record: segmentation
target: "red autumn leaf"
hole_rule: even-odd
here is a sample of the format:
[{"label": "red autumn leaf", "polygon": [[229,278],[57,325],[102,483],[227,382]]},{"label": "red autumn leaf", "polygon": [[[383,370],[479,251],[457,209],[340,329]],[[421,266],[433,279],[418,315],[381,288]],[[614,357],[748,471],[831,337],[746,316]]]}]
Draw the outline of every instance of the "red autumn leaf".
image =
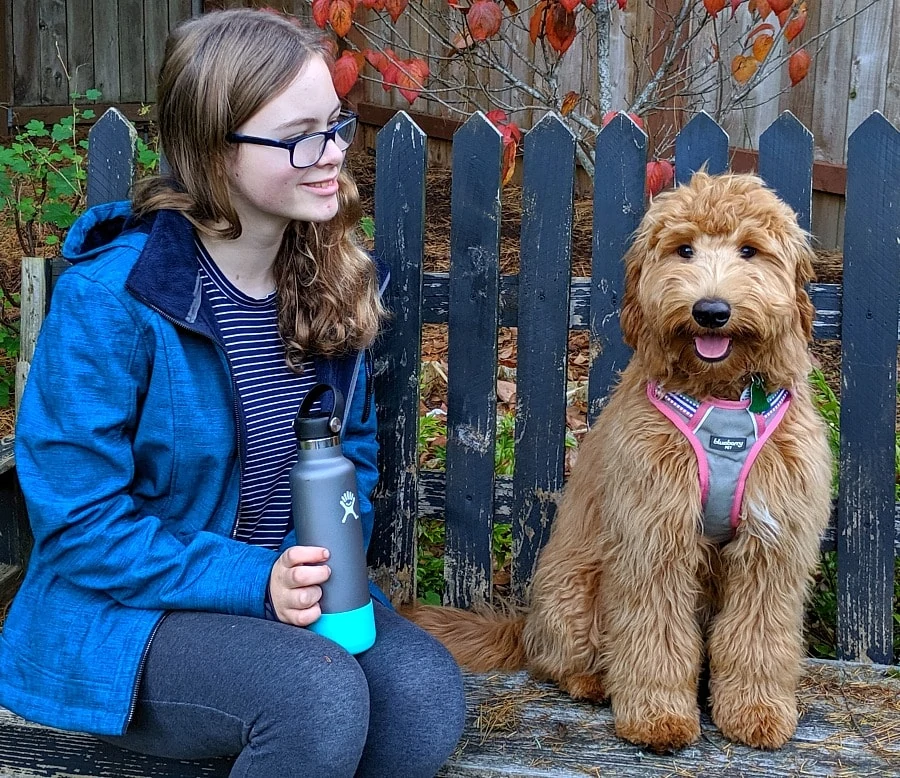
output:
[{"label": "red autumn leaf", "polygon": [[373,67],[381,73],[388,63],[388,60],[384,53],[373,49],[367,49],[363,52],[367,62]]},{"label": "red autumn leaf", "polygon": [[518,5],[512,0],[504,0],[504,4],[509,12],[512,14],[515,14],[519,12]]},{"label": "red autumn leaf", "polygon": [[574,91],[569,91],[565,96],[560,107],[560,111],[561,115],[566,116],[575,108],[580,98],[579,94]]},{"label": "red autumn leaf", "polygon": [[502,159],[501,178],[501,185],[506,185],[511,179],[515,170],[515,161],[518,144],[513,140],[505,137],[503,143]]},{"label": "red autumn leaf", "polygon": [[548,0],[541,0],[535,7],[529,22],[529,34],[532,45],[536,44],[537,40],[544,35],[545,19],[549,4]]},{"label": "red autumn leaf", "polygon": [[449,6],[453,8],[459,8],[459,0],[447,0]]},{"label": "red autumn leaf", "polygon": [[748,0],[748,10],[751,14],[756,13],[758,14],[761,20],[763,20],[772,12],[769,6],[767,0]]},{"label": "red autumn leaf", "polygon": [[565,53],[571,45],[576,35],[575,14],[567,12],[560,4],[551,6],[547,15],[545,25],[546,38],[551,47],[561,55]]},{"label": "red autumn leaf", "polygon": [[331,6],[329,12],[329,20],[333,29],[338,36],[342,38],[350,31],[352,24],[353,7],[350,0],[332,0]]},{"label": "red autumn leaf", "polygon": [[742,84],[747,82],[754,74],[758,68],[760,62],[755,58],[751,56],[736,55],[732,61],[731,71],[735,81]]},{"label": "red autumn leaf", "polygon": [[766,31],[770,31],[774,33],[774,28],[772,24],[766,23],[762,23],[751,29],[747,36],[748,42],[755,35],[761,32]]},{"label": "red autumn leaf", "polygon": [[396,23],[400,16],[406,8],[408,4],[408,0],[385,0],[385,9],[389,14],[393,22]]},{"label": "red autumn leaf", "polygon": [[794,86],[805,78],[808,72],[811,60],[810,56],[805,49],[799,49],[791,55],[788,61],[788,71],[792,86]]},{"label": "red autumn leaf", "polygon": [[703,4],[709,15],[715,17],[724,9],[728,2],[728,0],[703,0]]},{"label": "red autumn leaf", "polygon": [[627,0],[617,0],[617,4],[619,9],[621,10],[625,10],[627,2]]},{"label": "red autumn leaf", "polygon": [[[593,8],[597,0],[583,0],[583,4],[588,8]],[[619,5],[620,9],[624,8],[626,0],[618,0]]]},{"label": "red autumn leaf", "polygon": [[485,114],[486,118],[499,129],[503,126],[509,123],[509,119],[507,113],[501,109],[493,109]]},{"label": "red autumn leaf", "polygon": [[783,28],[791,16],[791,9],[789,8],[778,13],[777,16],[779,23]]},{"label": "red autumn leaf", "polygon": [[512,142],[517,144],[521,143],[523,138],[521,130],[516,124],[511,122],[501,128],[501,133],[504,143]]},{"label": "red autumn leaf", "polygon": [[429,73],[429,68],[423,60],[417,59],[411,59],[397,64],[397,87],[401,95],[411,104],[418,98],[427,80]]},{"label": "red autumn leaf", "polygon": [[358,80],[359,72],[359,65],[357,59],[349,52],[344,52],[340,58],[334,64],[332,75],[334,86],[338,97],[342,99],[348,94]]},{"label": "red autumn leaf", "polygon": [[580,4],[581,0],[559,0],[560,4],[569,12],[574,12],[575,8]]},{"label": "red autumn leaf", "polygon": [[672,185],[674,178],[674,166],[667,160],[655,160],[648,163],[646,167],[646,181],[647,189],[651,197],[654,196],[664,189]]},{"label": "red autumn leaf", "polygon": [[496,35],[499,31],[502,20],[502,13],[499,6],[492,0],[475,0],[469,8],[466,17],[467,24],[473,38],[477,41],[485,40]]},{"label": "red autumn leaf", "polygon": [[317,26],[324,29],[329,19],[331,0],[313,0],[312,5],[312,12],[313,18]]},{"label": "red autumn leaf", "polygon": [[807,19],[807,9],[805,3],[800,9],[797,15],[789,21],[785,28],[784,33],[785,37],[789,42],[794,40],[804,29]]},{"label": "red autumn leaf", "polygon": [[763,62],[765,60],[774,44],[774,39],[772,35],[768,34],[761,34],[753,42],[752,50],[753,52],[753,58],[759,62]]},{"label": "red autumn leaf", "polygon": [[363,6],[368,9],[382,11],[385,7],[385,0],[360,0]]},{"label": "red autumn leaf", "polygon": [[793,0],[767,0],[768,4],[772,10],[777,14],[781,13],[786,10],[790,9],[793,4]]}]

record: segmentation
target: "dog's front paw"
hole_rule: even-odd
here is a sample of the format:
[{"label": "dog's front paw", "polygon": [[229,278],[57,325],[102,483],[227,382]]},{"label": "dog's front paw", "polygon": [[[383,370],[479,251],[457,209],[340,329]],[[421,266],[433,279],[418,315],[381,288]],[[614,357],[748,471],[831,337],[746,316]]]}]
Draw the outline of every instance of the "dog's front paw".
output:
[{"label": "dog's front paw", "polygon": [[714,702],[712,710],[713,721],[726,738],[757,748],[770,750],[782,747],[793,735],[796,729],[798,717],[795,700],[778,700],[735,703]]},{"label": "dog's front paw", "polygon": [[577,700],[583,700],[600,703],[607,699],[601,675],[597,674],[582,673],[567,676],[559,680],[558,685],[573,698]]},{"label": "dog's front paw", "polygon": [[615,731],[619,737],[636,745],[646,747],[657,753],[664,754],[679,750],[697,741],[700,735],[699,716],[686,716],[668,712],[647,715],[639,718],[630,718],[626,719],[616,716],[615,723]]}]

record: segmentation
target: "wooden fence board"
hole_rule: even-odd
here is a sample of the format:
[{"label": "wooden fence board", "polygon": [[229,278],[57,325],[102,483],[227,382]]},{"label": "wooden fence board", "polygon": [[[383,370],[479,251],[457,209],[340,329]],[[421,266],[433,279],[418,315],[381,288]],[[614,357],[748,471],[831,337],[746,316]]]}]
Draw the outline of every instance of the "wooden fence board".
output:
[{"label": "wooden fence board", "polygon": [[451,205],[451,258],[448,354],[449,369],[448,398],[447,488],[455,498],[447,504],[447,524],[445,553],[446,601],[461,607],[490,599],[492,577],[491,530],[492,526],[496,411],[497,330],[498,320],[501,146],[499,133],[483,114],[477,112],[454,136]]},{"label": "wooden fence board", "polygon": [[119,84],[118,94],[121,101],[128,102],[141,102],[146,99],[145,80],[145,40],[146,30],[143,13],[144,7],[143,0],[118,0],[118,33],[117,37]]},{"label": "wooden fence board", "polygon": [[95,88],[92,0],[67,0],[67,48],[68,52],[69,86],[70,92],[84,94],[86,90]]},{"label": "wooden fence board", "polygon": [[376,367],[375,394],[379,404],[380,482],[375,497],[377,515],[385,520],[376,523],[369,556],[376,580],[386,594],[400,602],[412,601],[415,593],[415,533],[418,514],[417,489],[417,458],[422,308],[422,264],[424,252],[426,137],[405,113],[399,113],[378,135],[375,193],[376,254],[391,262],[391,280],[386,292],[385,303],[392,315],[380,339]]},{"label": "wooden fence board", "polygon": [[575,136],[555,117],[549,114],[525,136],[518,312],[514,484],[512,592],[515,599],[523,602],[534,571],[537,556],[548,538],[564,476],[568,303],[573,215]]},{"label": "wooden fence board", "polygon": [[675,144],[675,160],[676,182],[680,184],[689,181],[693,173],[705,166],[708,174],[717,174],[726,172],[728,165],[728,136],[716,122],[705,112],[700,112],[692,118],[676,137]]},{"label": "wooden fence board", "polygon": [[[848,155],[847,214],[844,246],[841,399],[841,453],[839,469],[838,552],[838,657],[889,663],[892,657],[893,535],[896,466],[895,457],[895,412],[897,397],[897,341],[900,268],[897,258],[900,234],[900,134],[879,114],[874,114],[850,136]],[[877,266],[872,258],[883,258]]]},{"label": "wooden fence board", "polygon": [[795,210],[800,226],[807,231],[811,230],[812,212],[813,135],[791,113],[786,111],[761,134],[759,144],[759,175],[779,196]]},{"label": "wooden fence board", "polygon": [[66,74],[66,64],[68,60],[67,39],[66,0],[38,0],[40,22],[39,43],[41,61],[40,86],[41,103],[65,104],[69,102],[69,86]]},{"label": "wooden fence board", "polygon": [[89,143],[91,152],[88,158],[87,206],[118,200],[127,199],[134,173],[134,146],[136,135],[135,127],[116,109],[110,109],[94,124],[89,133]]},{"label": "wooden fence board", "polygon": [[591,360],[589,372],[588,422],[594,422],[632,352],[623,342],[619,320],[624,284],[624,266],[622,258],[644,212],[646,156],[646,135],[627,117],[619,113],[600,133],[596,145],[596,163],[594,185],[592,258],[592,286],[590,307]]},{"label": "wooden fence board", "polygon": [[[118,15],[118,5],[116,0],[93,0],[92,10],[94,57],[94,86],[108,99],[119,96],[119,72],[120,38]],[[121,41],[123,50],[127,50],[127,40]]]},{"label": "wooden fence board", "polygon": [[12,2],[13,60],[14,69],[13,84],[13,98],[16,103],[36,104],[40,103],[40,70],[41,64],[39,42],[39,8],[35,2]]}]

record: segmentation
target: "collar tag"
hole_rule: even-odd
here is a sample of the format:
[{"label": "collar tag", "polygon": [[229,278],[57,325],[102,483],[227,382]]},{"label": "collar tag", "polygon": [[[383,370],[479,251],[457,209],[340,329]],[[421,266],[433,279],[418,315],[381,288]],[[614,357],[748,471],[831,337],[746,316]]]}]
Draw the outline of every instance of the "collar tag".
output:
[{"label": "collar tag", "polygon": [[748,410],[752,413],[767,413],[770,409],[767,395],[761,377],[755,375],[752,380],[750,388],[750,404]]}]

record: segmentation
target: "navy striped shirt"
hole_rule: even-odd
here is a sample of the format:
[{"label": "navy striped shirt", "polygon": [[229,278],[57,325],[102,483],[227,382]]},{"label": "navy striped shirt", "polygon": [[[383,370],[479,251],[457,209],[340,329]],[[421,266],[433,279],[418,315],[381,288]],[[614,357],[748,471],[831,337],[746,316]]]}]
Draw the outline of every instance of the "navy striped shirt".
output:
[{"label": "navy striped shirt", "polygon": [[291,512],[290,503],[289,472],[296,460],[297,447],[292,423],[302,401],[316,381],[314,362],[306,359],[302,374],[295,373],[286,366],[284,346],[278,330],[275,292],[263,299],[254,299],[244,294],[230,283],[198,240],[198,253],[204,294],[209,300],[222,336],[246,422],[246,457],[242,464],[241,493],[236,539],[273,549],[279,548],[289,529]]}]

